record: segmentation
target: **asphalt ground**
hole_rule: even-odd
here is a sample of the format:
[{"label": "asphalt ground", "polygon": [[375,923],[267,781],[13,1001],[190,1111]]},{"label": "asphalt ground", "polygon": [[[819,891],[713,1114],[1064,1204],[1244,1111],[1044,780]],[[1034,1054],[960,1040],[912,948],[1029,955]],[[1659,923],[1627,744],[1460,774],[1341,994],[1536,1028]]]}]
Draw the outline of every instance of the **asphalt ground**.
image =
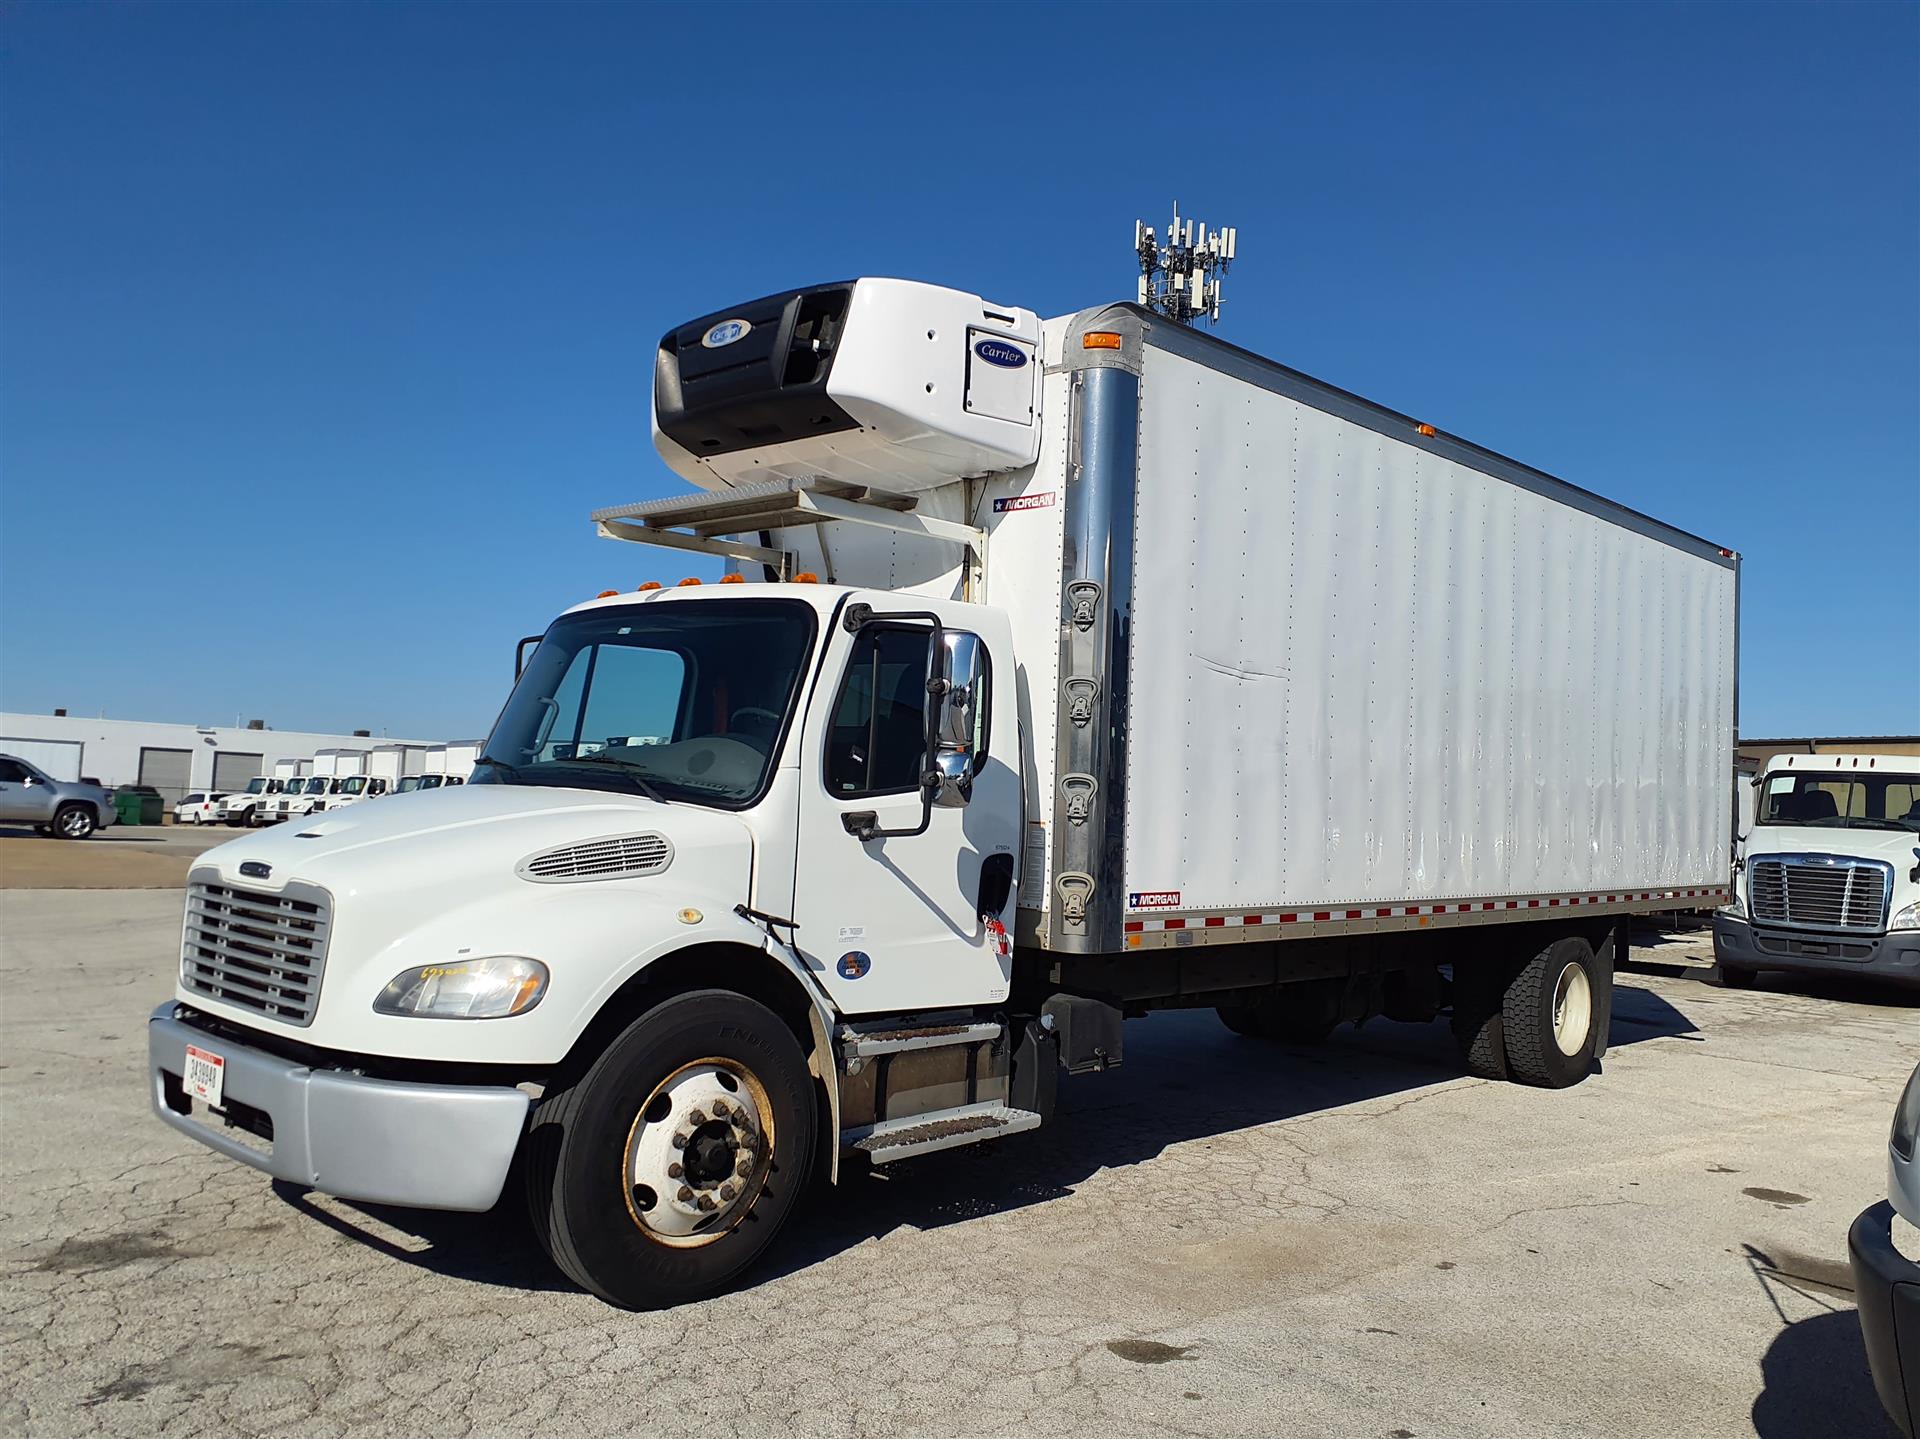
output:
[{"label": "asphalt ground", "polygon": [[205,851],[242,833],[222,825],[109,826],[80,841],[37,836],[30,826],[0,825],[0,889],[69,889],[180,888],[194,859]]},{"label": "asphalt ground", "polygon": [[1720,991],[1687,968],[1623,975],[1605,1071],[1570,1091],[1546,1092],[1462,1078],[1443,1025],[1373,1024],[1311,1049],[1235,1039],[1208,1012],[1166,1013],[1129,1025],[1122,1069],[1063,1083],[1062,1114],[1037,1133],[856,1178],[803,1210],[769,1263],[735,1293],[668,1313],[623,1314],[574,1289],[548,1265],[512,1204],[484,1217],[378,1210],[287,1192],[174,1134],[147,1112],[144,1019],[170,992],[180,914],[178,891],[7,891],[0,907],[0,1433],[42,1435],[811,1435],[1602,1436],[1893,1436],[1870,1387],[1849,1292],[1844,1235],[1855,1213],[1884,1196],[1885,1138],[1897,1090],[1920,1055],[1916,999],[1833,987]]}]

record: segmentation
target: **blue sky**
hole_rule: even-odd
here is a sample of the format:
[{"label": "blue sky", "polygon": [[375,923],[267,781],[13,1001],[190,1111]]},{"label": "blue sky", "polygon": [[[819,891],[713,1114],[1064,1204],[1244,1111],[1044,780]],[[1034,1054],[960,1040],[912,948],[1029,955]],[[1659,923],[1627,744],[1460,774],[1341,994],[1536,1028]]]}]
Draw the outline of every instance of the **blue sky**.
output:
[{"label": "blue sky", "polygon": [[4,195],[0,252],[0,708],[426,735],[484,734],[505,695],[514,641],[599,589],[703,571],[675,557],[593,538],[589,509],[678,490],[648,440],[651,352],[664,329],[741,298],[858,273],[921,277],[1054,314],[1131,294],[1131,221],[1182,211],[1243,233],[1221,335],[1740,550],[1744,554],[1743,729],[1748,735],[1920,732],[1920,10],[1910,5],[1314,8],[437,6],[205,5],[10,5],[1,16]]}]

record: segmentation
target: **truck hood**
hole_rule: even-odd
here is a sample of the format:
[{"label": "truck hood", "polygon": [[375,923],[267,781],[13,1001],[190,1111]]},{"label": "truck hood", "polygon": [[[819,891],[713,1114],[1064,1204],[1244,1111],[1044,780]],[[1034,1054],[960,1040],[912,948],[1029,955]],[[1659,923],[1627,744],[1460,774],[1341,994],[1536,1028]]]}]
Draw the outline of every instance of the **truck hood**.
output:
[{"label": "truck hood", "polygon": [[[694,806],[662,804],[637,795],[531,786],[475,784],[418,792],[315,814],[300,823],[248,834],[204,853],[194,867],[213,866],[229,882],[272,891],[289,878],[299,878],[345,894],[366,885],[383,888],[379,877],[420,864],[435,874],[511,881],[519,861],[546,848],[658,828],[679,850],[750,845],[748,828],[735,816]],[[242,875],[242,863],[264,864],[269,874]]]},{"label": "truck hood", "polygon": [[1915,849],[1920,849],[1920,833],[1885,829],[1776,824],[1755,826],[1746,841],[1745,854],[1749,860],[1778,854],[1809,853],[1875,859],[1892,864],[1896,872],[1896,882],[1903,880],[1918,862]]}]

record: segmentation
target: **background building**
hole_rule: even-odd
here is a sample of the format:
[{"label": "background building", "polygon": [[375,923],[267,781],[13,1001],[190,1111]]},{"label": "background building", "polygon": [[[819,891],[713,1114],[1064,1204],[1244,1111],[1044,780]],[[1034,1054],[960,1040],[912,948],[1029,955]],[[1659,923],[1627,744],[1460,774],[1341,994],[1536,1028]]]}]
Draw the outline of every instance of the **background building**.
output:
[{"label": "background building", "polygon": [[364,731],[349,735],[0,712],[0,751],[26,759],[58,779],[92,778],[108,786],[146,784],[158,790],[170,806],[192,790],[239,790],[279,759],[308,759],[321,749],[371,750],[381,744],[433,745],[436,741],[375,737]]}]

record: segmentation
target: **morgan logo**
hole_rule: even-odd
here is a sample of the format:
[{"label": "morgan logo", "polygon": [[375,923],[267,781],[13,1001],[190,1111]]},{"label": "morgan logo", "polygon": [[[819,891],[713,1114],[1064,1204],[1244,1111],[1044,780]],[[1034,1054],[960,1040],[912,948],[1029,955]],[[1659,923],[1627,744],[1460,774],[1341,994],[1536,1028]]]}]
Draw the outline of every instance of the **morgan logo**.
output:
[{"label": "morgan logo", "polygon": [[715,324],[706,331],[701,340],[702,347],[712,349],[728,346],[744,338],[753,328],[750,322],[742,318],[732,318]]},{"label": "morgan logo", "polygon": [[1128,899],[1128,909],[1178,908],[1181,902],[1181,892],[1177,891],[1130,892]]},{"label": "morgan logo", "polygon": [[1013,369],[1024,367],[1028,361],[1027,353],[1016,345],[993,339],[983,339],[974,344],[973,351],[982,360],[999,367]]},{"label": "morgan logo", "polygon": [[1009,513],[1051,507],[1055,502],[1055,492],[1043,493],[994,499],[993,507],[994,513]]}]

